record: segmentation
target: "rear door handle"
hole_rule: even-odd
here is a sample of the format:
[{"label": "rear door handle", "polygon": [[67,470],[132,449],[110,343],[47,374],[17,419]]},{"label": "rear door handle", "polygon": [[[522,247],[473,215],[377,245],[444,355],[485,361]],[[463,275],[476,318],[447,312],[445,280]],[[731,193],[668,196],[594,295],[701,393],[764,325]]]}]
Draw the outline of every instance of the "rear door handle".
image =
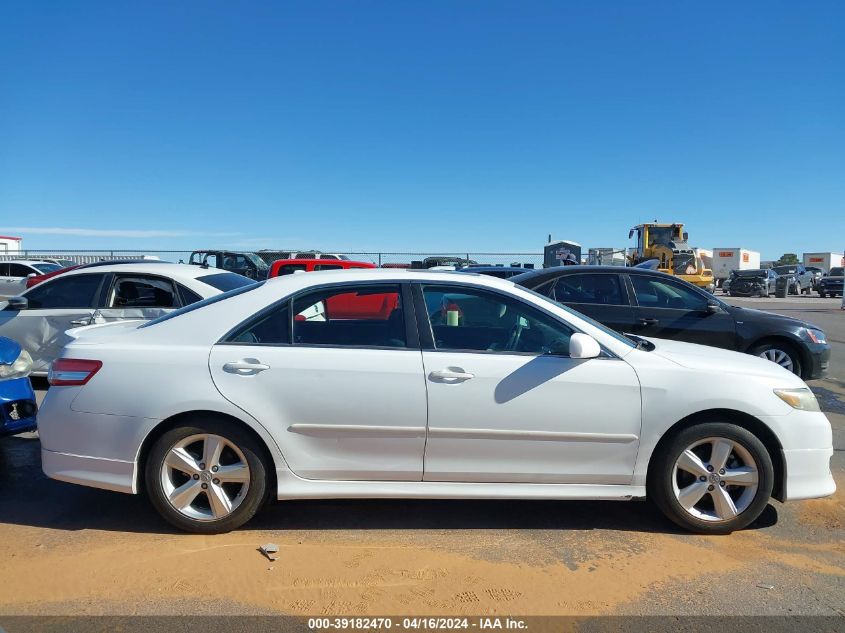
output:
[{"label": "rear door handle", "polygon": [[443,370],[432,371],[429,375],[429,379],[433,381],[454,382],[462,382],[474,378],[474,374],[465,372],[460,368],[448,368]]},{"label": "rear door handle", "polygon": [[656,325],[659,323],[659,319],[653,318],[640,318],[639,321],[640,324],[645,326],[646,325]]},{"label": "rear door handle", "polygon": [[223,370],[228,373],[232,373],[242,375],[253,375],[265,370],[271,369],[269,365],[263,364],[256,360],[250,359],[243,359],[245,360],[228,362],[223,365]]}]

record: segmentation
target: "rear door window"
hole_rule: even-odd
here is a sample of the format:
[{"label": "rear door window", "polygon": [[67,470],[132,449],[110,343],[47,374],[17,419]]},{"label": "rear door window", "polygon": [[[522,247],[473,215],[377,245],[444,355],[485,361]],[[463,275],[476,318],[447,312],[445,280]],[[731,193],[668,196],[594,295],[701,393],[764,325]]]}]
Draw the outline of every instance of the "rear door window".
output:
[{"label": "rear door window", "polygon": [[360,347],[406,347],[407,343],[404,315],[399,285],[385,284],[335,287],[308,293],[295,299],[293,303],[293,344],[303,344]]},{"label": "rear door window", "polygon": [[610,305],[628,305],[627,297],[623,293],[618,274],[605,274],[588,273],[584,274],[572,274],[561,276],[552,286],[550,298],[562,303],[572,303]]},{"label": "rear door window", "polygon": [[279,276],[292,274],[297,271],[306,271],[306,264],[286,264],[279,267],[278,277]]},{"label": "rear door window", "polygon": [[28,301],[28,309],[67,309],[88,308],[93,306],[95,297],[104,276],[103,274],[89,274],[71,275],[65,274],[50,279],[34,287],[25,294]]}]

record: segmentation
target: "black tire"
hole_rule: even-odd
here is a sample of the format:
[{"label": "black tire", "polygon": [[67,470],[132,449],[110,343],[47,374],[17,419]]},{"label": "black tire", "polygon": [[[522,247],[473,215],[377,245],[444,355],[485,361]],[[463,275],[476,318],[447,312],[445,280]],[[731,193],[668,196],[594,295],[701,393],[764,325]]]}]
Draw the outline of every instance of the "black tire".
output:
[{"label": "black tire", "polygon": [[819,291],[819,294],[820,298],[826,298],[827,295],[826,294],[824,291]]},{"label": "black tire", "polygon": [[[772,492],[774,481],[774,471],[770,455],[761,441],[748,430],[728,422],[708,422],[686,428],[667,438],[659,444],[650,464],[647,485],[647,495],[663,513],[669,519],[684,529],[701,534],[727,534],[744,528],[757,519],[766,507]],[[721,521],[711,521],[694,516],[680,504],[674,491],[675,464],[683,452],[697,441],[712,437],[723,438],[739,443],[754,459],[758,475],[758,488],[748,506],[732,519]]]},{"label": "black tire", "polygon": [[788,355],[792,363],[792,372],[798,376],[802,376],[802,366],[801,357],[797,349],[789,343],[778,341],[768,341],[756,345],[749,350],[748,353],[755,356],[760,356],[765,352],[772,350],[779,350]]},{"label": "black tire", "polygon": [[[270,465],[266,463],[264,447],[250,435],[234,424],[219,420],[197,418],[164,433],[153,445],[146,461],[145,474],[145,486],[152,505],[169,523],[183,531],[201,534],[217,534],[232,531],[250,520],[268,497],[267,474]],[[246,493],[231,513],[221,519],[203,520],[192,518],[179,511],[169,502],[162,483],[162,472],[165,458],[173,446],[189,437],[203,434],[221,436],[236,446],[243,456],[249,469],[249,481]]]}]

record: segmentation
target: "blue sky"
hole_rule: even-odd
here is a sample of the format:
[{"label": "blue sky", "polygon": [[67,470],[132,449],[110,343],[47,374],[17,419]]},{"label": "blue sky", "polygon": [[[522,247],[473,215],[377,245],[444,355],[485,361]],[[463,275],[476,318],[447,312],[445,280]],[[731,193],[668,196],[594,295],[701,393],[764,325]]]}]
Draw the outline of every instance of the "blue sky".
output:
[{"label": "blue sky", "polygon": [[328,250],[538,251],[549,233],[590,246],[627,246],[627,228],[641,220],[684,221],[695,246],[748,246],[773,259],[784,252],[845,250],[845,2],[496,2],[492,1],[286,2],[42,2],[21,0],[0,5],[0,234],[22,234],[27,248],[317,248]]}]

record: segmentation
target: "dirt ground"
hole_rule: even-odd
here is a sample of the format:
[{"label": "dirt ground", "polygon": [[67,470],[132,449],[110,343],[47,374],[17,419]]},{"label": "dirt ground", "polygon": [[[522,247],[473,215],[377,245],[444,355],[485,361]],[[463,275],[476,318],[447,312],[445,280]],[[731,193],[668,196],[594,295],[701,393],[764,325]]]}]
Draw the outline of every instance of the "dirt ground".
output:
[{"label": "dirt ground", "polygon": [[[840,490],[833,498],[784,504],[772,502],[756,525],[728,537],[702,537],[679,532],[647,502],[447,501],[312,501],[273,503],[245,528],[226,535],[207,537],[177,534],[151,510],[145,499],[49,481],[40,472],[37,436],[21,436],[0,441],[0,614],[255,614],[348,615],[497,614],[501,615],[674,614],[812,614],[845,616],[845,384],[835,379],[812,383],[835,428],[833,469]],[[267,541],[279,545],[278,561],[270,562],[256,550]]]}]

